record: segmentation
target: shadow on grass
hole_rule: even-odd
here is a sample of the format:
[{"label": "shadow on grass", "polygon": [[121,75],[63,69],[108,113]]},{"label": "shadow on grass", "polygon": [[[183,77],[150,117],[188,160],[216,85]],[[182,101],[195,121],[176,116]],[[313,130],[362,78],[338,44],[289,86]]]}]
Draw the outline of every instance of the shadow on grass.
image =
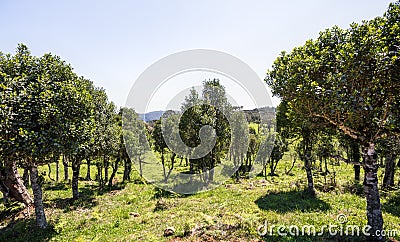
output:
[{"label": "shadow on grass", "polygon": [[162,189],[158,187],[154,187],[154,190],[155,192],[153,196],[153,199],[170,198],[180,198],[192,196],[194,194],[180,194],[172,192]]},{"label": "shadow on grass", "polygon": [[0,222],[1,222],[7,219],[16,217],[19,214],[24,210],[25,206],[22,204],[18,202],[12,202],[8,204],[3,205],[5,206],[5,209],[1,210],[0,213]]},{"label": "shadow on grass", "polygon": [[400,192],[396,192],[384,203],[382,205],[382,210],[391,214],[395,216],[400,217]]},{"label": "shadow on grass", "polygon": [[44,190],[55,191],[65,190],[69,189],[71,185],[67,184],[69,183],[57,182],[59,183],[46,183],[42,185],[42,189]]},{"label": "shadow on grass", "polygon": [[345,183],[343,186],[344,191],[358,196],[360,197],[364,197],[364,184],[363,186],[362,182],[356,181],[352,181]]},{"label": "shadow on grass", "polygon": [[[79,198],[75,200],[71,197],[65,198],[58,198],[45,202],[45,207],[49,208],[53,208],[62,209],[66,212],[80,208],[88,209],[98,205],[98,202],[96,201],[96,197],[101,196],[105,194],[115,195],[118,191],[122,190],[126,187],[126,183],[116,183],[110,189],[107,185],[103,189],[99,189],[99,186],[95,185],[86,184],[80,187],[79,188]],[[70,185],[63,183],[56,184],[45,186],[45,190],[70,190]]]},{"label": "shadow on grass", "polygon": [[303,191],[290,191],[288,192],[281,192],[268,194],[259,198],[255,202],[259,208],[265,210],[272,210],[281,213],[285,213],[300,210],[301,212],[322,211],[326,211],[330,209],[330,205],[316,197],[314,197]]},{"label": "shadow on grass", "polygon": [[32,242],[33,241],[49,241],[56,233],[53,226],[49,225],[49,227],[45,229],[41,229],[36,226],[34,216],[28,219],[20,218],[16,220],[10,222],[7,226],[0,229],[0,241],[28,241]]},{"label": "shadow on grass", "polygon": [[95,189],[89,186],[90,187],[83,187],[79,189],[80,191],[80,195],[78,199],[74,200],[71,198],[57,198],[45,203],[45,207],[52,208],[63,209],[65,213],[66,212],[80,208],[84,208],[86,209],[91,208],[99,204],[96,200],[96,196],[101,195],[102,195],[102,193]]}]

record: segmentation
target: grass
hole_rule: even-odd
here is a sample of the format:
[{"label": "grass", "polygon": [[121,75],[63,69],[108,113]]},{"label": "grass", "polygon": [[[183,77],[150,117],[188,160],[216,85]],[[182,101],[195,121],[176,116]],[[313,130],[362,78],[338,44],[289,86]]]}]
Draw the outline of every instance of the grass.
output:
[{"label": "grass", "polygon": [[[232,179],[213,190],[192,195],[179,195],[163,191],[141,180],[136,171],[132,175],[133,182],[118,185],[110,191],[99,191],[95,181],[79,181],[81,197],[78,201],[71,201],[72,193],[69,183],[50,181],[47,176],[43,186],[45,209],[50,228],[43,231],[34,227],[34,214],[24,219],[23,208],[19,205],[14,205],[9,208],[0,203],[0,241],[216,241],[220,240],[231,241],[360,241],[366,238],[322,235],[318,237],[296,236],[279,236],[275,233],[271,236],[260,236],[257,230],[267,222],[269,226],[285,225],[287,233],[289,225],[312,225],[316,227],[316,231],[325,230],[323,226],[331,224],[341,226],[337,219],[338,214],[344,214],[347,219],[346,225],[357,225],[361,227],[366,225],[366,202],[362,195],[362,185],[352,181],[353,173],[352,165],[342,164],[329,166],[331,173],[325,177],[315,169],[315,181],[317,189],[317,197],[313,198],[304,193],[306,177],[300,161],[298,161],[290,174],[285,175],[284,168],[292,165],[287,155],[278,166],[277,172],[279,176],[275,177],[245,179],[238,183]],[[395,192],[382,192],[383,213],[386,230],[398,229],[400,222],[400,194]],[[164,230],[169,227],[174,227],[174,236],[164,237]],[[82,164],[81,176],[86,177],[86,165]],[[122,168],[117,175],[118,182],[122,180]],[[54,180],[56,167],[52,167],[52,175]],[[395,237],[400,240],[400,230]],[[40,169],[47,172],[47,165]],[[382,179],[382,171],[380,171],[380,182]],[[94,178],[95,169],[92,169]]]}]

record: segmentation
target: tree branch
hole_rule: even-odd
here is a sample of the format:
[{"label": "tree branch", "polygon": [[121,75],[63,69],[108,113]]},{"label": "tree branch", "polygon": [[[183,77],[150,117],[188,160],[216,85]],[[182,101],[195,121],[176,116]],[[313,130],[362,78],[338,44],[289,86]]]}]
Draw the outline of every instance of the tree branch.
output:
[{"label": "tree branch", "polygon": [[346,134],[350,136],[351,138],[356,139],[361,139],[359,132],[356,131],[348,127],[347,127],[340,123],[336,122],[325,115],[318,114],[312,113],[311,112],[311,116],[322,118],[324,119],[333,125],[341,130]]}]

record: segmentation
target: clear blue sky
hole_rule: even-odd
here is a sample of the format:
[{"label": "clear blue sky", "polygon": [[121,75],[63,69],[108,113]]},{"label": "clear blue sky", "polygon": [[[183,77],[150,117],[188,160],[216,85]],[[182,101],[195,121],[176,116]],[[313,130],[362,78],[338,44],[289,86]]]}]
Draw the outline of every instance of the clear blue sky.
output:
[{"label": "clear blue sky", "polygon": [[[345,28],[351,23],[382,15],[391,1],[387,0],[324,0],[280,1],[276,0],[254,1],[183,0],[175,1],[171,0],[113,1],[88,0],[84,1],[61,0],[55,1],[25,1],[1,0],[0,5],[0,21],[1,25],[0,50],[4,53],[14,52],[17,43],[24,43],[29,47],[34,55],[41,55],[48,52],[58,55],[71,64],[77,73],[94,81],[95,85],[105,87],[110,99],[120,106],[124,105],[130,88],[138,76],[150,65],[161,58],[178,51],[201,48],[219,50],[236,56],[251,66],[262,79],[277,55],[283,50],[290,50],[311,38],[315,38],[321,30],[336,25]],[[153,109],[162,109],[156,105]]]}]

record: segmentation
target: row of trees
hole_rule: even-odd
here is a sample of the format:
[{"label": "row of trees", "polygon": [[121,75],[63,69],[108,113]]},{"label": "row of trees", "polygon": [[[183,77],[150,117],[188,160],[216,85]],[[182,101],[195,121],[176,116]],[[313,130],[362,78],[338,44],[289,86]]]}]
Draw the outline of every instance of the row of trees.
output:
[{"label": "row of trees", "polygon": [[[98,168],[97,176],[101,189],[107,181],[110,187],[115,176],[120,162],[124,161],[124,179],[129,180],[132,163],[125,149],[124,141],[129,141],[133,151],[139,150],[140,134],[144,134],[145,127],[133,110],[125,108],[118,111],[113,103],[109,102],[106,94],[103,89],[95,87],[92,82],[75,74],[71,66],[62,61],[59,57],[49,54],[39,57],[32,56],[26,46],[21,44],[17,48],[16,55],[0,54],[0,189],[5,199],[12,199],[24,203],[28,208],[34,206],[38,226],[44,229],[47,225],[46,218],[44,211],[40,178],[38,171],[38,166],[55,162],[58,180],[59,159],[63,161],[66,181],[68,178],[68,167],[72,167],[72,196],[74,200],[79,197],[78,182],[80,168],[82,161],[86,160],[88,167],[87,179],[91,179],[90,174],[90,166],[94,163]],[[134,130],[126,135],[127,139],[122,139],[122,112],[126,113],[124,117],[134,122]],[[33,201],[18,172],[18,167],[23,168],[25,185],[29,176],[33,193]],[[113,171],[109,177],[108,172],[110,165]]]},{"label": "row of trees", "polygon": [[[259,150],[260,145],[269,133],[272,138],[275,131],[273,118],[275,110],[273,108],[266,110],[269,112],[268,123],[262,125],[259,118],[255,128],[248,124],[245,112],[239,107],[234,107],[228,102],[225,89],[217,78],[204,81],[201,96],[193,87],[183,103],[180,111],[167,111],[159,120],[155,121],[151,133],[151,143],[155,151],[159,153],[163,168],[164,182],[168,179],[175,166],[176,158],[181,158],[179,166],[186,168],[189,174],[200,174],[204,186],[214,181],[214,168],[223,162],[226,169],[230,170],[239,179],[241,175],[249,172]],[[261,159],[257,161],[265,164],[271,160]],[[259,156],[267,159],[269,151],[265,150],[266,154]],[[276,160],[282,158],[274,156]],[[186,159],[183,165],[181,160]]]},{"label": "row of trees", "polygon": [[[290,134],[301,137],[301,157],[304,161],[308,179],[309,189],[313,191],[310,164],[311,152],[316,138],[321,132],[326,134],[339,132],[351,147],[356,173],[360,166],[365,170],[364,184],[367,203],[367,213],[368,223],[372,228],[373,233],[383,230],[383,223],[379,193],[377,173],[378,168],[377,155],[378,147],[382,155],[386,155],[386,166],[385,179],[387,184],[393,184],[393,171],[400,130],[400,83],[399,79],[400,75],[400,5],[398,1],[391,4],[383,16],[358,24],[353,24],[346,30],[336,27],[322,31],[317,39],[308,41],[302,46],[296,48],[290,53],[284,52],[277,58],[267,76],[266,81],[272,89],[274,94],[280,97],[290,117]],[[360,154],[362,155],[362,162],[358,162]],[[358,152],[360,146],[363,152]]]},{"label": "row of trees", "polygon": [[[245,115],[227,101],[224,87],[216,79],[205,81],[203,91],[201,96],[193,89],[182,105],[181,112],[170,111],[165,113],[162,120],[157,122],[151,127],[140,120],[134,109],[124,108],[118,110],[113,103],[109,101],[104,90],[96,87],[88,80],[75,74],[72,67],[56,56],[49,54],[39,57],[32,56],[26,45],[17,46],[16,55],[0,54],[0,130],[0,188],[6,201],[10,199],[23,203],[29,208],[34,207],[38,226],[42,228],[47,227],[42,195],[41,180],[38,167],[45,165],[55,164],[56,181],[59,181],[59,169],[61,161],[64,168],[64,180],[71,181],[72,199],[79,199],[78,184],[81,164],[85,162],[87,166],[86,180],[91,180],[91,169],[94,165],[97,169],[96,179],[100,189],[104,189],[107,184],[110,189],[118,169],[123,161],[123,181],[129,181],[133,162],[137,162],[141,176],[145,158],[151,147],[160,154],[164,178],[166,182],[173,171],[177,158],[181,159],[180,166],[186,166],[189,173],[200,173],[205,184],[212,183],[214,178],[213,168],[229,156],[237,170],[244,166],[248,168],[254,160],[260,144],[262,129],[248,128]],[[201,153],[209,147],[211,151],[206,156],[196,157],[195,153]],[[18,172],[18,168],[24,169],[22,180]],[[203,126],[208,126],[211,133],[203,132]],[[26,188],[32,186],[33,199]],[[176,135],[166,140],[165,133]],[[72,178],[69,177],[69,169],[72,169]],[[169,148],[171,144],[177,148],[173,150]],[[211,140],[213,135],[208,134],[215,134],[215,141]],[[239,178],[239,170],[235,176]],[[181,139],[182,143],[176,142]]]}]

